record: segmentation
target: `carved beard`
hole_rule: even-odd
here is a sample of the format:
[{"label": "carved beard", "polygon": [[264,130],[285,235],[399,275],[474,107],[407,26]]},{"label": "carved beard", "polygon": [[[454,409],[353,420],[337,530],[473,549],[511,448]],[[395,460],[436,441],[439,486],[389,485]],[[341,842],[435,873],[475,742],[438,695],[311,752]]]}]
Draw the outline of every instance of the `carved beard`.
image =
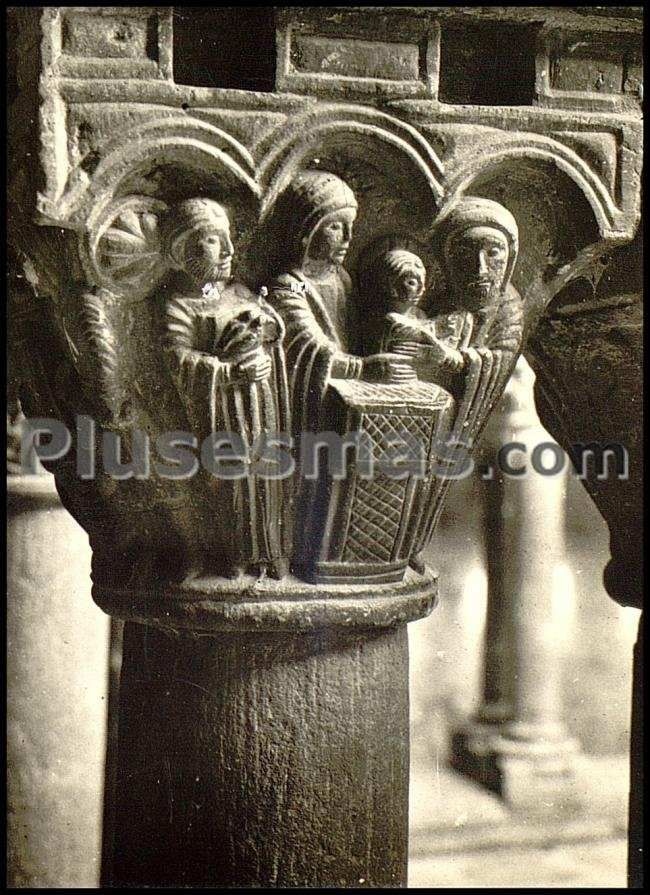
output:
[{"label": "carved beard", "polygon": [[475,312],[486,309],[498,301],[501,291],[501,280],[486,284],[473,284],[466,286],[463,291],[467,309]]},{"label": "carved beard", "polygon": [[207,283],[213,283],[227,280],[230,276],[230,262],[225,267],[223,262],[212,263],[200,258],[192,258],[185,261],[185,269],[194,281],[203,285]]}]

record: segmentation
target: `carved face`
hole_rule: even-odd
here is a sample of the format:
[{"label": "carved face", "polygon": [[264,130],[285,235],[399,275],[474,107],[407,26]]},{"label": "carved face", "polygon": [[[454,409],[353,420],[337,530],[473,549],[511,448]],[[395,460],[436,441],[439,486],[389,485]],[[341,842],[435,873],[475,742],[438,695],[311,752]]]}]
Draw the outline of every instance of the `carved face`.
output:
[{"label": "carved face", "polygon": [[445,246],[447,265],[457,288],[463,294],[463,302],[468,310],[477,310],[489,304],[502,287],[509,259],[509,246],[506,236],[498,229],[486,226],[478,226],[469,228],[457,234],[452,235]]},{"label": "carved face", "polygon": [[356,216],[356,209],[349,208],[338,211],[325,217],[311,239],[308,251],[309,258],[316,261],[328,262],[334,264],[342,264],[348,251],[352,235],[353,226]]},{"label": "carved face", "polygon": [[184,267],[196,281],[201,283],[216,282],[227,280],[230,276],[234,249],[230,236],[230,228],[225,218],[221,226],[199,228],[191,232],[185,242],[183,252]]},{"label": "carved face", "polygon": [[412,304],[417,304],[424,292],[425,286],[425,270],[413,266],[405,270],[395,277],[392,283],[391,293],[393,298]]}]

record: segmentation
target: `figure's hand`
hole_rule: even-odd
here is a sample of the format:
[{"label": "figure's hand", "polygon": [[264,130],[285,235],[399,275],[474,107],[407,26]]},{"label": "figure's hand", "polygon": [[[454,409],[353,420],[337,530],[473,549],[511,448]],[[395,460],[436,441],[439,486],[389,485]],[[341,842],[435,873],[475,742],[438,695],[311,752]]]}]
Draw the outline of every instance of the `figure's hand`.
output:
[{"label": "figure's hand", "polygon": [[262,352],[257,352],[248,359],[235,365],[235,374],[238,378],[251,383],[258,382],[267,379],[270,375],[272,368],[272,363],[271,358]]},{"label": "figure's hand", "polygon": [[259,309],[255,309],[242,312],[225,326],[215,348],[216,354],[221,357],[232,357],[245,352],[254,346],[261,344],[263,327],[263,316]]},{"label": "figure's hand", "polygon": [[461,352],[457,350],[449,348],[447,351],[447,356],[444,362],[446,368],[456,372],[462,369],[465,364],[465,360]]},{"label": "figure's hand", "polygon": [[409,360],[402,355],[393,353],[371,355],[363,359],[361,379],[371,382],[382,382],[397,383],[410,382],[417,379],[417,374]]},{"label": "figure's hand", "polygon": [[438,339],[433,337],[430,344],[427,347],[426,357],[440,367],[451,370],[456,371],[462,368],[464,364],[464,360],[462,354],[457,350],[445,344]]}]

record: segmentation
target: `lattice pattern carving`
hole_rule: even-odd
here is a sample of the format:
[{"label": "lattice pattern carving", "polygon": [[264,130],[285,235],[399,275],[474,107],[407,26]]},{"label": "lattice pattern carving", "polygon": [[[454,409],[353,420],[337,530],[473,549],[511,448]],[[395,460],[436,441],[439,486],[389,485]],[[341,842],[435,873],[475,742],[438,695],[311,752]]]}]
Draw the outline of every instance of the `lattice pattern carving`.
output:
[{"label": "lattice pattern carving", "polygon": [[346,545],[343,557],[343,562],[390,562],[395,542],[399,533],[403,503],[406,487],[406,480],[393,480],[381,474],[370,480],[358,478],[355,486],[354,501],[347,534]]}]

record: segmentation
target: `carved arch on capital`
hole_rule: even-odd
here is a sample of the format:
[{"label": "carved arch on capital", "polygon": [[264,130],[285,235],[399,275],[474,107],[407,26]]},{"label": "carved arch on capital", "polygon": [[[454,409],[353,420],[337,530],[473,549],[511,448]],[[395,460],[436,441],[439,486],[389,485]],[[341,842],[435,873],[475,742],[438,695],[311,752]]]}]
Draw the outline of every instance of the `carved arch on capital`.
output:
[{"label": "carved arch on capital", "polygon": [[444,208],[454,204],[461,195],[471,191],[471,186],[476,180],[501,168],[510,161],[550,162],[574,182],[590,206],[601,237],[621,236],[618,225],[621,214],[607,189],[598,176],[574,151],[555,140],[541,135],[526,134],[526,136],[508,143],[496,151],[491,147],[489,154],[474,156],[449,169],[446,175]]},{"label": "carved arch on capital", "polygon": [[113,200],[118,193],[121,184],[139,168],[165,164],[230,178],[258,200],[262,194],[255,176],[255,162],[249,151],[233,136],[209,123],[191,119],[171,117],[144,123],[128,133],[105,144],[100,150],[101,160],[89,180],[71,193],[66,200],[65,216],[71,226],[84,227],[99,205],[104,205]]},{"label": "carved arch on capital", "polygon": [[445,199],[440,211],[442,216],[465,195],[476,195],[495,200],[506,207],[515,216],[519,229],[519,254],[512,281],[530,307],[535,306],[538,313],[561,287],[579,275],[609,248],[628,238],[626,221],[597,175],[571,150],[550,139],[535,135],[526,135],[488,153],[473,156],[449,167]]},{"label": "carved arch on capital", "polygon": [[444,165],[433,148],[418,130],[400,119],[374,109],[353,105],[332,105],[314,107],[301,115],[292,118],[289,122],[265,137],[254,149],[258,158],[258,178],[262,191],[262,218],[266,217],[273,207],[278,197],[294,175],[314,153],[331,139],[357,141],[361,138],[368,147],[375,146],[392,149],[396,155],[407,159],[430,193],[435,205],[439,205],[444,193],[443,181]]},{"label": "carved arch on capital", "polygon": [[[143,182],[148,180],[150,173],[163,166],[181,172],[194,172],[205,185],[212,177],[231,193],[238,193],[250,200],[257,215],[261,191],[255,177],[255,162],[249,151],[230,134],[206,122],[170,117],[145,123],[121,138],[109,141],[101,149],[101,160],[88,182],[67,198],[65,213],[67,223],[78,231],[81,262],[90,283],[109,289],[133,294],[165,272],[161,265],[157,233],[157,221],[166,206],[167,196],[150,195],[151,190],[133,185],[140,175]],[[131,242],[134,263],[132,272],[127,264],[124,277],[116,276],[116,271],[102,262],[100,246],[107,239],[118,244],[118,256],[126,242]]]}]

